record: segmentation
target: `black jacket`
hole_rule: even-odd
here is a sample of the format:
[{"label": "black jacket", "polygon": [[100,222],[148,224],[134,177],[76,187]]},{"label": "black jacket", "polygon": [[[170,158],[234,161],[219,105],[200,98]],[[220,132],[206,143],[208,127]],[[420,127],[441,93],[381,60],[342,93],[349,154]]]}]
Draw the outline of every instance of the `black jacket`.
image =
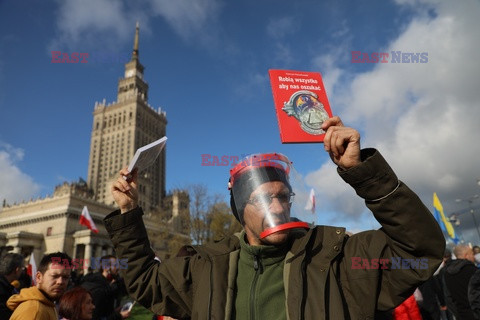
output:
[{"label": "black jacket", "polygon": [[15,293],[14,288],[3,275],[0,275],[0,319],[9,319],[12,314],[12,312],[6,305],[7,300]]},{"label": "black jacket", "polygon": [[432,277],[420,286],[418,286],[424,301],[418,302],[422,316],[425,320],[432,319],[441,319],[439,304],[442,306],[446,305],[443,297],[443,293],[440,287],[440,283],[436,276],[432,276]]},{"label": "black jacket", "polygon": [[473,312],[470,306],[468,298],[468,287],[470,279],[477,270],[476,266],[471,261],[463,259],[458,259],[452,261],[446,268],[444,278],[446,285],[455,306],[455,317],[462,320],[474,320]]},{"label": "black jacket", "polygon": [[114,304],[117,293],[116,291],[116,287],[110,285],[106,278],[99,272],[88,274],[83,278],[81,286],[88,290],[91,293],[93,302],[95,306],[93,314],[92,320],[102,320],[106,319],[111,320],[121,320],[122,318],[118,312],[115,312]]},{"label": "black jacket", "polygon": [[473,311],[475,318],[480,320],[480,269],[477,269],[477,270],[470,280],[468,293],[469,301],[471,307]]}]

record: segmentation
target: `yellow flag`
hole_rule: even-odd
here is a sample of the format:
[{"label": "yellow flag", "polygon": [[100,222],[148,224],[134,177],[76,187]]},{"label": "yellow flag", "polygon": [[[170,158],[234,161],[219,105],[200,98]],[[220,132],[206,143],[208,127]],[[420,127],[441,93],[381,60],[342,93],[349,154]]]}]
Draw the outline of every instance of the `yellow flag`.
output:
[{"label": "yellow flag", "polygon": [[451,223],[445,216],[443,209],[443,207],[436,193],[433,193],[433,197],[434,215],[442,230],[446,231],[450,238],[455,241],[458,240],[456,237],[454,229]]}]

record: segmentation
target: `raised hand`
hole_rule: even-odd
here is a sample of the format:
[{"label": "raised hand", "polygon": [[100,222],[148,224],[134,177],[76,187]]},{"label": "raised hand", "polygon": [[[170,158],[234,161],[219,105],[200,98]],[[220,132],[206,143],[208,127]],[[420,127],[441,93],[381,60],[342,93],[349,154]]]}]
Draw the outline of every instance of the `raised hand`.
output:
[{"label": "raised hand", "polygon": [[126,167],[119,171],[120,176],[113,184],[111,190],[113,197],[120,209],[122,214],[127,212],[137,207],[138,205],[137,175],[137,171],[135,168],[130,174]]},{"label": "raised hand", "polygon": [[326,131],[324,142],[324,148],[329,153],[332,160],[336,165],[345,170],[353,167],[357,165],[361,162],[360,153],[360,135],[358,131],[352,128],[344,126],[342,121],[337,115],[325,121],[322,125],[322,129]]}]

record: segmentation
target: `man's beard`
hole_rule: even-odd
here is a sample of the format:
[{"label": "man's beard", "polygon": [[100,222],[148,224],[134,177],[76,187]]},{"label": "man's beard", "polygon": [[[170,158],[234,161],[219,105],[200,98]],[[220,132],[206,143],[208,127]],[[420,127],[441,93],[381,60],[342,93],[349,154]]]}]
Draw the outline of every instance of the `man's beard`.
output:
[{"label": "man's beard", "polygon": [[53,302],[54,302],[60,299],[63,294],[64,294],[65,290],[63,290],[59,292],[52,296],[52,295],[47,294],[44,290],[40,289],[39,289],[46,298]]}]

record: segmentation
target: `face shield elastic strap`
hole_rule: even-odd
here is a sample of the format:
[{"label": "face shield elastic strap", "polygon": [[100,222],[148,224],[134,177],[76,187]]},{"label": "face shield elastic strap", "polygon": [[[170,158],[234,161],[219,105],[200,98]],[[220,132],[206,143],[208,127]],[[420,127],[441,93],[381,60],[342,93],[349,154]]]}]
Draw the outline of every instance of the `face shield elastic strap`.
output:
[{"label": "face shield elastic strap", "polygon": [[290,222],[279,225],[275,227],[269,228],[260,233],[260,237],[261,239],[265,238],[270,235],[278,232],[291,229],[300,228],[308,229],[310,228],[308,223],[299,221],[294,221],[296,222]]}]

